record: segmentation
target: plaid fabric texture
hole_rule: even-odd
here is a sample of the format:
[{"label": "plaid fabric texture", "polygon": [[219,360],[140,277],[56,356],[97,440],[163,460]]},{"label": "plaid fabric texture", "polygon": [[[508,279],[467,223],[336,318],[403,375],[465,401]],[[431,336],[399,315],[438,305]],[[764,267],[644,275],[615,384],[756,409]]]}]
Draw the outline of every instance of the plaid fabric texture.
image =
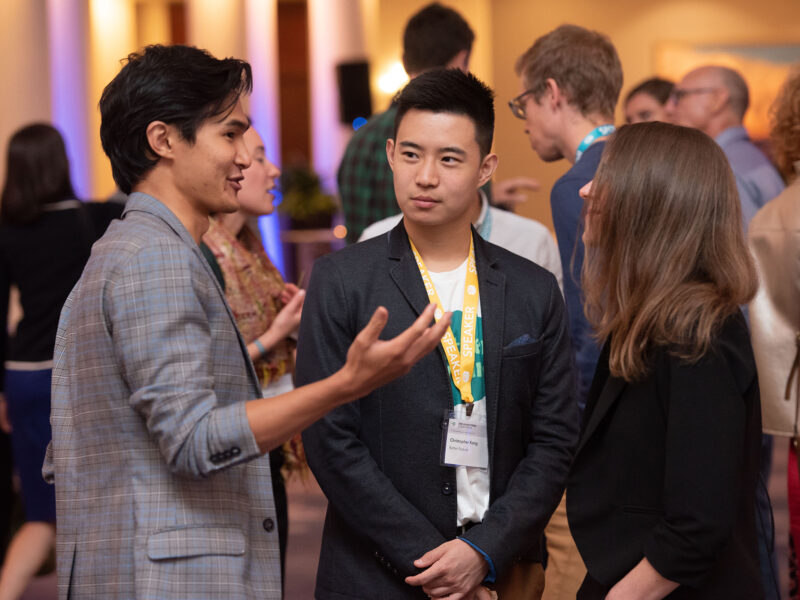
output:
[{"label": "plaid fabric texture", "polygon": [[173,213],[155,199],[142,194],[132,194],[122,221],[115,222],[96,245],[81,279],[64,305],[55,347],[51,420],[53,435],[43,473],[56,484],[59,599],[279,599],[281,595],[277,523],[272,494],[268,457],[261,456],[248,424],[243,401],[261,395],[257,379],[220,288],[194,240]]},{"label": "plaid fabric texture", "polygon": [[397,111],[396,105],[392,105],[388,110],[372,117],[368,122],[355,132],[347,147],[338,171],[337,179],[347,232],[347,243],[355,243],[365,227],[384,218],[397,214],[399,210],[394,192],[393,175],[386,158],[386,139],[392,136],[395,116]]}]

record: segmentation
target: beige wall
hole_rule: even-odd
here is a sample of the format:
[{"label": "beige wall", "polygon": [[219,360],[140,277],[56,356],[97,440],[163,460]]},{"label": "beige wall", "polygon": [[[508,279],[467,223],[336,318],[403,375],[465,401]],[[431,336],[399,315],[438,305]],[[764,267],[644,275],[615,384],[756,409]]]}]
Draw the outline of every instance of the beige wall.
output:
[{"label": "beige wall", "polygon": [[49,61],[48,55],[45,0],[1,0],[0,5],[0,59],[0,79],[3,83],[3,91],[0,96],[0,186],[5,182],[6,149],[10,136],[20,127],[34,121],[48,121],[50,117],[50,85],[48,65]]},{"label": "beige wall", "polygon": [[513,69],[516,58],[530,46],[536,38],[563,23],[574,23],[601,31],[609,35],[619,52],[625,76],[623,94],[630,86],[651,75],[655,66],[654,46],[662,42],[757,44],[800,43],[800,1],[792,0],[663,0],[657,3],[638,0],[610,0],[604,3],[570,0],[558,2],[535,2],[528,0],[492,0],[492,29],[495,42],[493,57],[494,86],[497,92],[497,119],[495,151],[501,156],[497,175],[501,178],[520,174],[532,175],[542,182],[542,190],[533,196],[518,212],[552,226],[549,204],[549,191],[553,183],[570,165],[565,161],[545,165],[530,149],[523,130],[523,123],[512,116],[506,105],[507,100],[521,92],[520,85]]}]

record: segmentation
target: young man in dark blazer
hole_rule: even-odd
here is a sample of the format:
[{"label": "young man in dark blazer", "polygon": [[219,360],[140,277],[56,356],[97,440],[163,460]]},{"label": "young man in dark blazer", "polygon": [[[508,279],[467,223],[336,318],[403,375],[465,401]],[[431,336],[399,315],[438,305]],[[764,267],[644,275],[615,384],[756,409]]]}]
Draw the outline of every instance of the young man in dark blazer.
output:
[{"label": "young man in dark blazer", "polygon": [[433,300],[440,306],[437,315],[452,311],[452,335],[404,377],[333,413],[303,434],[309,462],[329,501],[316,587],[316,598],[489,598],[488,585],[507,586],[513,575],[540,576],[542,530],[561,497],[577,434],[575,386],[563,301],[555,278],[543,268],[481,239],[470,226],[480,207],[478,190],[493,174],[498,158],[490,152],[494,122],[493,93],[474,77],[453,69],[420,74],[399,94],[394,139],[387,140],[387,154],[403,219],[391,232],[319,259],[309,284],[298,346],[297,380],[302,384],[325,376],[344,362],[348,345],[376,305],[387,306],[390,317],[383,336],[401,330]]}]

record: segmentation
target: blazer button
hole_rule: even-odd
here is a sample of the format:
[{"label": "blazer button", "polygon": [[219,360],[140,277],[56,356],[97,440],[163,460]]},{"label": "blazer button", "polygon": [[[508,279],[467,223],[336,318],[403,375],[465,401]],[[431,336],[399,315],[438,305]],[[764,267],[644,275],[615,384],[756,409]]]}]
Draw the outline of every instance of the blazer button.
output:
[{"label": "blazer button", "polygon": [[239,447],[235,446],[230,449],[230,452],[231,456],[235,457],[240,455],[241,451]]},{"label": "blazer button", "polygon": [[265,531],[267,532],[271,532],[273,531],[275,526],[274,521],[272,518],[267,518],[263,521],[262,525]]},{"label": "blazer button", "polygon": [[442,493],[445,495],[451,495],[452,493],[452,487],[450,483],[446,482],[442,484],[441,489]]}]

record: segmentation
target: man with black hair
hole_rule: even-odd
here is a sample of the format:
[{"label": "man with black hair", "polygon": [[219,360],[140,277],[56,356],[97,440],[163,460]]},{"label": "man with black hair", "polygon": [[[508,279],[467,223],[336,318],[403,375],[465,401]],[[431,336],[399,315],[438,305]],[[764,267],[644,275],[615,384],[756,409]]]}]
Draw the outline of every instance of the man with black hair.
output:
[{"label": "man with black hair", "polygon": [[[364,228],[373,223],[397,213],[397,204],[394,193],[392,174],[386,162],[385,148],[386,140],[391,136],[396,112],[396,106],[393,102],[389,109],[373,117],[355,132],[346,149],[336,177],[347,229],[347,240],[351,243],[357,242]],[[430,69],[447,67],[459,68],[467,72],[474,36],[472,29],[459,13],[434,1],[411,17],[406,25],[403,36],[403,65],[410,79]]]},{"label": "man with black hair", "polygon": [[452,325],[442,342],[442,350],[423,359],[409,374],[332,413],[303,433],[309,463],[329,500],[316,586],[316,598],[487,598],[484,584],[497,586],[501,598],[535,598],[541,592],[541,538],[543,529],[561,496],[578,429],[570,348],[563,301],[554,275],[529,261],[484,240],[470,227],[480,209],[477,190],[493,175],[498,159],[491,151],[494,119],[493,92],[473,76],[454,69],[424,73],[413,79],[398,96],[393,136],[385,146],[403,219],[392,231],[320,259],[312,272],[298,343],[297,380],[304,384],[325,377],[343,362],[346,348],[374,306],[388,306],[387,334],[405,328],[432,299],[438,306],[437,314],[453,311]]},{"label": "man with black hair", "polygon": [[411,328],[389,342],[376,340],[388,315],[378,308],[337,372],[323,382],[269,399],[260,399],[260,385],[219,285],[198,246],[211,213],[236,211],[242,171],[251,163],[242,136],[250,125],[240,99],[252,88],[249,64],[233,59],[218,60],[202,50],[184,46],[152,46],[132,56],[101,95],[101,138],[119,188],[130,196],[123,215],[95,245],[83,275],[65,303],[56,340],[52,387],[52,438],[43,472],[56,486],[59,598],[130,599],[277,599],[281,597],[278,542],[268,457],[264,454],[330,410],[403,373],[442,336],[444,325],[426,328],[434,309],[428,306]]},{"label": "man with black hair", "polygon": [[[380,220],[397,214],[398,208],[394,192],[392,174],[385,157],[385,141],[392,135],[396,109],[394,101],[389,109],[372,117],[368,122],[356,131],[347,146],[337,174],[338,188],[347,227],[347,242],[352,243],[357,241],[366,227]],[[467,72],[475,35],[463,17],[456,11],[435,1],[422,8],[409,19],[403,34],[403,65],[410,79],[432,69],[457,68]],[[516,177],[492,185],[490,201],[496,205],[512,205],[525,199],[524,190],[538,190],[538,181],[527,177]],[[488,195],[490,191],[488,184],[484,189]]]}]

